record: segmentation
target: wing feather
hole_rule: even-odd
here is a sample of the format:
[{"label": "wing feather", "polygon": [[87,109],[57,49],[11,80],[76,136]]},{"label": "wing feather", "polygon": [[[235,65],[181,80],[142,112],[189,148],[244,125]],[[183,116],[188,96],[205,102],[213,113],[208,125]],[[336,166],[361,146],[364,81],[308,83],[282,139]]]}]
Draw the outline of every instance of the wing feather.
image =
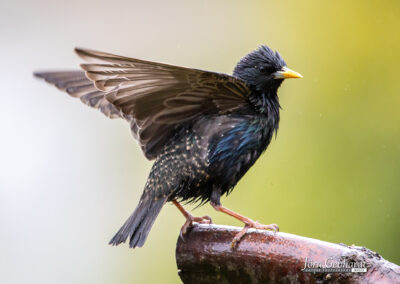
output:
[{"label": "wing feather", "polygon": [[157,156],[174,133],[177,128],[190,124],[192,120],[202,115],[216,113],[229,113],[247,105],[250,91],[246,84],[241,80],[225,74],[217,73],[131,58],[90,50],[77,48],[75,50],[79,56],[89,63],[80,64],[84,72],[71,72],[41,73],[37,75],[73,96],[78,97],[85,103],[100,110],[110,117],[122,117],[129,121],[133,135],[138,141],[147,158],[152,159]]},{"label": "wing feather", "polygon": [[78,98],[84,103],[89,106],[98,109],[109,118],[119,118],[123,117],[123,116],[119,109],[109,102],[107,100],[105,97],[105,93],[100,91],[96,89],[92,82],[85,76],[85,72],[81,71],[57,71],[55,72],[38,72],[34,73],[35,76],[43,79],[49,83],[54,85],[61,90],[66,92],[73,97]]}]

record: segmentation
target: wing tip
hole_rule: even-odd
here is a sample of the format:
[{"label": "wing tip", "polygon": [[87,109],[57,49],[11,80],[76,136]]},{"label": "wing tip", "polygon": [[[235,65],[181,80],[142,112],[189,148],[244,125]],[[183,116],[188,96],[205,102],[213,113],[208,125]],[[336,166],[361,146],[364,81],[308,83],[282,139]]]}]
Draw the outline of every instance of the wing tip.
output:
[{"label": "wing tip", "polygon": [[46,72],[39,71],[35,71],[32,73],[34,77],[41,79],[44,79],[45,77]]},{"label": "wing tip", "polygon": [[84,60],[90,62],[104,61],[105,57],[113,57],[114,55],[108,53],[102,52],[95,50],[84,48],[79,47],[75,47],[74,50],[77,55]]},{"label": "wing tip", "polygon": [[91,50],[89,49],[79,47],[75,47],[74,50],[77,55],[83,59],[85,59],[85,57],[89,55]]}]

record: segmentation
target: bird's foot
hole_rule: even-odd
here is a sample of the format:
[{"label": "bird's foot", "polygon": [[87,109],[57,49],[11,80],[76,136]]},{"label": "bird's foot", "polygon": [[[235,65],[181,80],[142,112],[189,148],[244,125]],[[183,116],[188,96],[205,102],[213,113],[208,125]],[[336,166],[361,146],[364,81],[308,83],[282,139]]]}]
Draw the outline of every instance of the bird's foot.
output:
[{"label": "bird's foot", "polygon": [[181,229],[180,233],[180,237],[183,241],[184,239],[184,235],[186,235],[192,227],[193,227],[194,223],[205,224],[212,224],[212,220],[210,216],[195,217],[189,214],[189,215],[186,216],[186,220],[184,224]]},{"label": "bird's foot", "polygon": [[236,246],[244,236],[247,233],[248,229],[253,228],[263,230],[271,230],[275,232],[273,233],[279,232],[279,228],[277,224],[271,224],[267,225],[261,224],[256,221],[254,221],[250,219],[249,219],[245,221],[245,225],[241,231],[234,237],[231,243],[231,247],[233,250]]},{"label": "bird's foot", "polygon": [[184,240],[183,236],[188,233],[189,229],[193,227],[193,223],[207,224],[211,224],[212,223],[212,219],[208,216],[196,217],[193,216],[187,211],[184,208],[177,200],[173,199],[172,202],[184,216],[185,216],[186,220],[180,231],[180,237],[183,241]]}]

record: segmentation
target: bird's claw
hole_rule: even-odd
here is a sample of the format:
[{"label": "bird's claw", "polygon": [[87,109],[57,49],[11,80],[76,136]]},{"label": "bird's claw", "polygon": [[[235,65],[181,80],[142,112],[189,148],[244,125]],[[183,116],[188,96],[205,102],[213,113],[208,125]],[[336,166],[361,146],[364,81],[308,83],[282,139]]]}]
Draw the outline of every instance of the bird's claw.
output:
[{"label": "bird's claw", "polygon": [[248,225],[252,228],[264,230],[270,230],[275,232],[273,233],[279,232],[279,226],[276,224],[271,224],[267,225],[261,224],[256,221],[253,223]]},{"label": "bird's claw", "polygon": [[212,218],[207,215],[200,217],[193,217],[193,222],[195,222],[201,224],[212,224]]},{"label": "bird's claw", "polygon": [[191,215],[189,215],[186,220],[184,224],[181,229],[180,233],[180,237],[184,242],[184,235],[186,235],[192,227],[193,227],[194,223],[205,224],[212,224],[212,220],[211,217],[207,216],[198,217],[194,217]]},{"label": "bird's claw", "polygon": [[234,249],[247,232],[249,228],[253,228],[263,230],[270,230],[275,232],[273,233],[279,232],[279,228],[277,224],[271,224],[267,225],[261,224],[256,221],[249,220],[249,221],[245,223],[245,225],[241,231],[237,234],[236,234],[231,243],[231,248]]}]

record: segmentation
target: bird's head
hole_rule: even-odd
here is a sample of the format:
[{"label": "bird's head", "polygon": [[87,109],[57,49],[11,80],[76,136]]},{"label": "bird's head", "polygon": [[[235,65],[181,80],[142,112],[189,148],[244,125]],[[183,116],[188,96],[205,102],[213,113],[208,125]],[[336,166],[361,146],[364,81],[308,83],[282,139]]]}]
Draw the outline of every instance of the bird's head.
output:
[{"label": "bird's head", "polygon": [[285,62],[278,52],[273,50],[263,44],[258,49],[253,51],[242,58],[236,66],[233,73],[234,76],[242,80],[250,86],[253,90],[267,94],[276,95],[278,89],[284,79],[291,78],[303,78],[300,74],[287,68]]}]

